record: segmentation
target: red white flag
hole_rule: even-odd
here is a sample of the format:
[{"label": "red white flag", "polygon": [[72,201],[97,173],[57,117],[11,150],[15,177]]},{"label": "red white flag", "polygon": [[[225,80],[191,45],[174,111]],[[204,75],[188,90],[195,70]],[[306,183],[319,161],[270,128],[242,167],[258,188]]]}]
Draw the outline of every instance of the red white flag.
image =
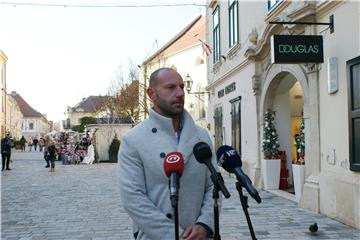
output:
[{"label": "red white flag", "polygon": [[212,53],[212,49],[209,45],[202,41],[201,40],[202,44],[203,54],[207,54],[205,55],[208,56]]}]

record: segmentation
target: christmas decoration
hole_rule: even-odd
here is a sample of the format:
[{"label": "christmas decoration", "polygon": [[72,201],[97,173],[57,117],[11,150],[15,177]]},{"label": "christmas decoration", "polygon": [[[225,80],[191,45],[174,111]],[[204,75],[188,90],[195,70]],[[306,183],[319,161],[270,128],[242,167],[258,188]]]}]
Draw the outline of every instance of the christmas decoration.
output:
[{"label": "christmas decoration", "polygon": [[302,122],[300,128],[299,133],[294,135],[295,140],[294,145],[296,148],[297,160],[293,163],[302,165],[305,164],[305,128],[304,119],[302,119]]},{"label": "christmas decoration", "polygon": [[278,135],[275,128],[274,124],[275,116],[275,111],[271,111],[269,110],[265,112],[264,121],[264,127],[262,144],[262,148],[264,155],[265,159],[276,159],[278,158],[278,154],[279,142]]}]

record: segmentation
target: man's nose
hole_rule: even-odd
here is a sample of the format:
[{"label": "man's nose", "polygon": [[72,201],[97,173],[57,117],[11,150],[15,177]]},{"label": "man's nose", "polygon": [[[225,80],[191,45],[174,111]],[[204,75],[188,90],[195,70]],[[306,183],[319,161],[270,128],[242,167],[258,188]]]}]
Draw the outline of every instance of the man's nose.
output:
[{"label": "man's nose", "polygon": [[184,89],[182,87],[178,86],[177,89],[176,93],[177,97],[180,97],[185,95]]}]

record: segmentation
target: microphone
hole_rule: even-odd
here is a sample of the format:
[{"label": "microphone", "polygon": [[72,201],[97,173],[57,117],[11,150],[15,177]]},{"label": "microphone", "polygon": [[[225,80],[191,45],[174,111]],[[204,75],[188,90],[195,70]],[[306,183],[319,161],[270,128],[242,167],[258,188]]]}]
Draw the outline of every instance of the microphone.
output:
[{"label": "microphone", "polygon": [[218,173],[214,167],[211,162],[212,154],[211,150],[208,144],[204,142],[200,142],[195,145],[193,149],[193,153],[196,159],[199,163],[206,164],[211,174],[211,178],[215,186],[218,186],[226,198],[230,198],[230,194],[228,191],[225,186],[222,178],[220,174],[221,173]]},{"label": "microphone", "polygon": [[173,207],[176,206],[176,203],[178,199],[179,177],[180,178],[183,172],[184,168],[184,160],[182,154],[179,152],[169,152],[165,157],[163,165],[166,176],[170,178],[169,179],[170,199]]},{"label": "microphone", "polygon": [[261,199],[257,191],[252,185],[252,183],[248,176],[241,170],[242,162],[240,157],[237,153],[235,149],[230,146],[226,145],[220,147],[217,151],[217,153],[218,165],[224,168],[227,172],[232,173],[236,175],[238,181],[240,182],[241,186],[244,186],[250,195],[259,203],[261,202]]}]

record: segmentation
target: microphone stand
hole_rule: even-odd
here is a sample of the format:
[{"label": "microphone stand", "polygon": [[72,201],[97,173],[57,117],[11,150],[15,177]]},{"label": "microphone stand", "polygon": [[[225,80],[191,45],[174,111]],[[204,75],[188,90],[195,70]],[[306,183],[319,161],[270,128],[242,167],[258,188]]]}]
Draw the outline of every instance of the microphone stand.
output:
[{"label": "microphone stand", "polygon": [[218,181],[213,181],[214,185],[213,194],[214,203],[213,207],[214,211],[214,240],[221,240],[221,237],[219,231],[219,203],[218,205],[220,187],[219,186],[219,181],[222,181],[223,183],[223,179],[220,173],[218,171],[217,176]]},{"label": "microphone stand", "polygon": [[242,187],[240,182],[238,180],[236,183],[236,188],[238,192],[240,197],[240,201],[244,212],[245,214],[248,226],[253,240],[257,240],[257,239],[254,232],[251,221],[249,214],[247,208],[248,210],[248,197],[243,195]]}]

